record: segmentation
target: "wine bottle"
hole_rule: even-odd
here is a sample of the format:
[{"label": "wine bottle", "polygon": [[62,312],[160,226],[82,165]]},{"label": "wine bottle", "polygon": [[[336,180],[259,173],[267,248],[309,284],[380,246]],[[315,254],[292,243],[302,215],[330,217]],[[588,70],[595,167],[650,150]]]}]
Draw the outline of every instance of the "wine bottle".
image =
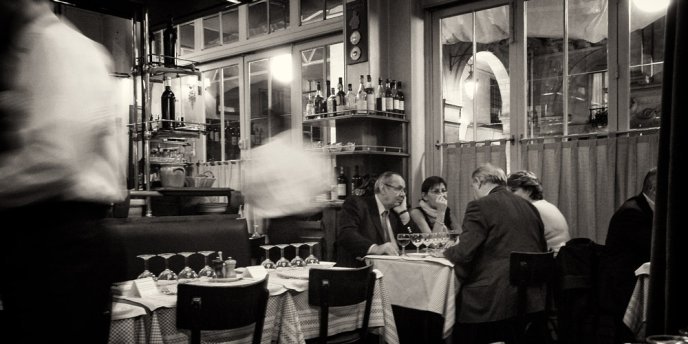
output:
[{"label": "wine bottle", "polygon": [[172,122],[175,118],[175,96],[171,89],[171,87],[169,84],[169,78],[166,78],[166,82],[165,89],[161,97],[162,128],[168,130],[173,129]]},{"label": "wine bottle", "polygon": [[356,95],[352,90],[352,85],[350,82],[348,85],[348,90],[346,94],[346,102],[345,109],[346,109],[348,113],[354,114],[356,110]]},{"label": "wine bottle", "polygon": [[319,81],[318,81],[316,85],[316,95],[314,101],[314,109],[315,113],[322,113],[323,105],[324,98],[323,98],[321,90],[321,85]]},{"label": "wine bottle", "polygon": [[405,101],[405,97],[403,92],[401,88],[402,88],[402,84],[401,81],[397,81],[396,86],[396,92],[394,100],[394,112],[401,114],[405,113],[404,105]]},{"label": "wine bottle", "polygon": [[356,113],[359,114],[366,114],[367,112],[367,94],[365,90],[364,81],[364,76],[360,74],[360,79],[359,88],[356,97],[357,98],[356,103]]},{"label": "wine bottle", "polygon": [[374,89],[372,85],[372,80],[370,75],[367,75],[367,79],[365,91],[366,91],[367,96],[366,101],[367,99],[366,109],[370,112],[375,110],[375,98]]},{"label": "wine bottle", "polygon": [[383,102],[382,97],[384,93],[384,87],[382,83],[382,79],[380,77],[378,80],[378,87],[376,88],[375,95],[375,110],[380,111],[385,111],[384,103]]},{"label": "wine bottle", "polygon": [[346,198],[347,197],[347,193],[348,179],[344,173],[344,167],[340,165],[340,169],[339,174],[337,178],[337,193],[338,199],[342,200]]},{"label": "wine bottle", "polygon": [[354,174],[351,179],[351,194],[356,195],[356,189],[360,187],[362,183],[362,179],[360,175],[359,174],[359,166],[355,164],[355,170]]},{"label": "wine bottle", "polygon": [[330,94],[327,100],[327,112],[331,114],[332,114],[337,111],[337,97],[334,88],[331,88]]},{"label": "wine bottle", "polygon": [[341,111],[345,110],[346,99],[346,95],[343,89],[343,84],[342,77],[339,77],[337,86],[336,101],[336,111]]},{"label": "wine bottle", "polygon": [[392,112],[393,108],[393,101],[392,92],[389,79],[386,79],[385,86],[385,93],[383,99],[385,103],[385,109],[384,111]]},{"label": "wine bottle", "polygon": [[322,104],[321,103],[322,108],[321,113],[327,113],[328,111],[327,104],[327,100],[330,96],[330,81],[328,80],[326,80],[326,89],[325,87],[326,94],[326,98],[324,98]]}]

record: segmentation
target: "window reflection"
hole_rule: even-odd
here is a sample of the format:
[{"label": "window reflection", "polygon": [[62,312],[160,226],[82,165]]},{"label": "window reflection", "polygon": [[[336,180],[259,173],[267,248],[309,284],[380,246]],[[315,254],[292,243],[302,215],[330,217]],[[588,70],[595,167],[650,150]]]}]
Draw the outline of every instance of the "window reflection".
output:
[{"label": "window reflection", "polygon": [[195,47],[194,28],[194,22],[183,24],[179,26],[179,44],[178,42],[180,48],[179,53],[181,55],[185,55],[194,52]]},{"label": "window reflection", "polygon": [[249,12],[248,19],[248,36],[251,37],[268,33],[267,20],[267,4],[264,0],[263,2],[255,3],[249,5],[248,12]]},{"label": "window reflection", "polygon": [[224,44],[235,42],[239,40],[238,10],[230,10],[232,11],[223,12],[221,16],[222,20],[222,39]]},{"label": "window reflection", "polygon": [[203,18],[203,30],[204,44],[204,48],[208,48],[220,45],[220,24],[219,15]]},{"label": "window reflection", "polygon": [[272,137],[283,131],[290,129],[291,125],[291,107],[290,103],[291,91],[291,80],[281,79],[284,75],[277,77],[282,71],[277,72],[277,66],[282,69],[291,67],[291,55],[287,54],[254,61],[248,63],[249,74],[250,110],[250,142],[252,147],[256,147],[265,143]]},{"label": "window reflection", "polygon": [[338,17],[343,15],[343,0],[300,0],[300,19],[302,24],[321,21],[332,18]]}]

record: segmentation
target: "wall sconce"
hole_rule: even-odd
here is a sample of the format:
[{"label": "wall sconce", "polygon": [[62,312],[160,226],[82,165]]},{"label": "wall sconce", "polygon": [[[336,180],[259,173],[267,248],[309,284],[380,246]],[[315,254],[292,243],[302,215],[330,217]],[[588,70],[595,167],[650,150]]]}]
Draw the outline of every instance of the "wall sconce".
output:
[{"label": "wall sconce", "polygon": [[469,67],[470,68],[468,76],[464,81],[464,90],[469,99],[473,99],[475,91],[477,79],[478,78],[474,77],[473,64],[470,64]]}]

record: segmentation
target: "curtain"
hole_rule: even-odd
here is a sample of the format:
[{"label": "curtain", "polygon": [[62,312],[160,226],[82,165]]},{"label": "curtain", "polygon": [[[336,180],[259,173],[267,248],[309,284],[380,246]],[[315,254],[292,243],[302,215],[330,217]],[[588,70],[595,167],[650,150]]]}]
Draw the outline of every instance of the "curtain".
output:
[{"label": "curtain", "polygon": [[[211,187],[226,188],[231,188],[234,190],[239,190],[241,186],[240,179],[241,181],[241,168],[240,161],[225,161],[221,162],[213,162],[203,163],[198,166],[197,173],[202,174],[206,172],[212,173],[216,180]],[[208,203],[226,203],[228,201],[226,196],[214,196],[210,197],[206,197]]]},{"label": "curtain", "polygon": [[652,246],[647,323],[647,334],[677,334],[679,329],[688,329],[688,285],[685,265],[688,260],[688,251],[682,245],[688,243],[688,227],[686,214],[682,214],[686,187],[686,177],[679,172],[679,167],[686,154],[686,138],[685,117],[688,112],[688,101],[684,95],[688,78],[688,66],[685,62],[688,58],[688,54],[685,49],[688,44],[688,1],[671,1],[666,17],[664,76],[662,95],[662,111],[660,135],[658,169],[658,184]]},{"label": "curtain", "polygon": [[506,154],[506,140],[491,142],[500,144],[492,144],[489,142],[480,146],[474,142],[468,143],[463,143],[456,147],[449,147],[444,150],[444,165],[443,170],[446,177],[449,204],[460,223],[462,222],[464,213],[467,203],[473,199],[473,195],[471,187],[471,175],[478,166],[483,163],[488,162],[505,170],[507,165]]},{"label": "curtain", "polygon": [[640,193],[642,181],[646,172],[655,165],[657,157],[658,137],[655,133],[651,135],[597,138],[550,143],[533,143],[522,145],[522,167],[533,172],[542,180],[545,198],[559,208],[568,221],[571,238],[583,237],[590,239],[600,244],[604,244],[610,219],[615,210],[627,199]]}]

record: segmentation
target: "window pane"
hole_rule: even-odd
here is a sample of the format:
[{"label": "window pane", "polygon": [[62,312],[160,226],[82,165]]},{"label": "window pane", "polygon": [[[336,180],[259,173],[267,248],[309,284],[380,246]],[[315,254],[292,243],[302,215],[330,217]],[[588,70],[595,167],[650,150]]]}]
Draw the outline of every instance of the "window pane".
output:
[{"label": "window pane", "polygon": [[195,48],[194,29],[194,24],[192,21],[191,23],[183,24],[179,26],[179,35],[180,55],[184,55],[186,54],[193,53]]},{"label": "window pane", "polygon": [[151,60],[151,62],[158,63],[164,62],[163,61],[159,56],[164,54],[163,49],[163,39],[162,30],[154,32],[153,37],[153,42],[151,54],[153,54]]},{"label": "window pane", "polygon": [[255,147],[261,145],[263,141],[263,137],[268,133],[268,122],[269,98],[268,81],[268,59],[249,62],[249,67],[250,117],[251,126],[250,131],[250,137],[251,147]]},{"label": "window pane", "polygon": [[239,65],[234,65],[223,68],[223,73],[224,113],[225,126],[224,126],[226,142],[225,149],[225,160],[235,160],[241,158],[239,146],[240,132],[240,90]]},{"label": "window pane", "polygon": [[661,111],[661,90],[663,75],[665,16],[667,8],[645,9],[637,7],[634,1],[631,7],[630,60],[630,112],[629,125],[631,129],[654,127],[659,127]]},{"label": "window pane", "polygon": [[[307,113],[307,105],[310,98],[312,103],[316,90],[316,81],[322,82],[322,77],[324,73],[325,63],[324,59],[325,53],[325,47],[316,47],[318,48],[309,49],[301,51],[301,74],[302,96],[302,113],[304,117]],[[303,125],[304,139],[304,143],[308,148],[311,142],[323,141],[321,134],[320,126]]]},{"label": "window pane", "polygon": [[258,35],[264,34],[268,32],[267,25],[267,5],[265,1],[249,5],[249,14],[248,23],[249,29],[248,36],[251,37]]},{"label": "window pane", "polygon": [[271,95],[269,111],[269,127],[270,125],[269,138],[281,132],[291,128],[291,107],[290,100],[291,96],[292,66],[291,54],[277,56],[270,58],[271,91]]},{"label": "window pane", "polygon": [[220,27],[219,16],[215,15],[216,16],[208,17],[203,19],[203,29],[204,45],[204,49],[220,45]]},{"label": "window pane", "polygon": [[323,0],[301,0],[300,3],[300,19],[302,24],[320,21],[324,20],[323,9]]},{"label": "window pane", "polygon": [[326,6],[327,10],[326,19],[328,19],[338,17],[343,15],[343,0],[326,0]]},{"label": "window pane", "polygon": [[289,25],[289,0],[269,0],[269,6],[270,14],[269,12],[270,24],[270,32],[273,32],[286,29]]},{"label": "window pane", "polygon": [[222,159],[221,155],[220,116],[220,69],[216,69],[209,71],[203,72],[204,96],[206,127],[206,161],[218,161]]},{"label": "window pane", "polygon": [[223,36],[222,34],[223,43],[225,44],[238,41],[239,37],[238,14],[238,10],[233,10],[231,11],[223,12],[221,17],[222,19],[222,28]]}]

